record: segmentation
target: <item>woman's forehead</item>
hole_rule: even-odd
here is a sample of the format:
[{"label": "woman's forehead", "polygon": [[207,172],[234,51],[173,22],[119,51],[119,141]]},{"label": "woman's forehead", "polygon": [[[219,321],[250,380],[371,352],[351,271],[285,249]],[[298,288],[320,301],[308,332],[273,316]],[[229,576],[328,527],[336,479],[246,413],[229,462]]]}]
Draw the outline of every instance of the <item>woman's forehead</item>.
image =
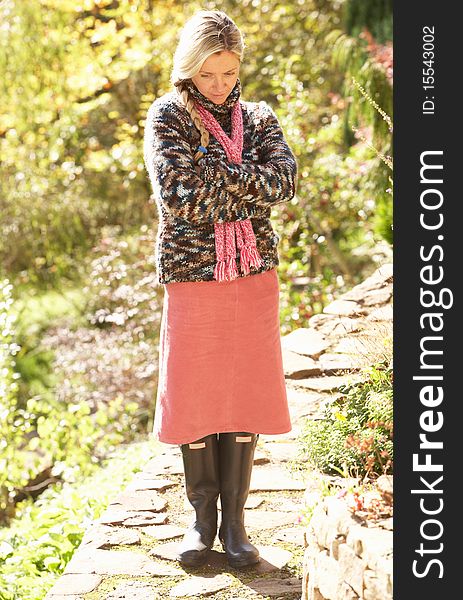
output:
[{"label": "woman's forehead", "polygon": [[201,68],[201,72],[212,74],[222,74],[239,66],[240,62],[238,57],[234,53],[227,51],[222,51],[222,52],[213,54],[204,61]]}]

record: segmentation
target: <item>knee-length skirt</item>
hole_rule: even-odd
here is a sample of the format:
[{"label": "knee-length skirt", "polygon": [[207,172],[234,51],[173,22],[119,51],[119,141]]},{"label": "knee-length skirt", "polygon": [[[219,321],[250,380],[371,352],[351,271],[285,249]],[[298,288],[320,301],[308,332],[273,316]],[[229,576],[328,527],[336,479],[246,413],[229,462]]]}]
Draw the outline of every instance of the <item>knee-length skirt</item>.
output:
[{"label": "knee-length skirt", "polygon": [[273,268],[264,272],[228,281],[176,282],[165,284],[159,343],[159,373],[153,433],[159,441],[172,444],[190,443],[212,433],[240,431],[264,434],[279,434],[291,431],[291,425],[282,360],[279,314],[279,283],[277,269]]}]

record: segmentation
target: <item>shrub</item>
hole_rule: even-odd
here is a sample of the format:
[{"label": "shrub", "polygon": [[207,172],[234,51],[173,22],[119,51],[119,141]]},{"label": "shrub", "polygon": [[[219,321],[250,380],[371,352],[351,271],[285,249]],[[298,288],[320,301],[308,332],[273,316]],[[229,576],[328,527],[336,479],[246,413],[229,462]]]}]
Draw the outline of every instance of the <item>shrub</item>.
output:
[{"label": "shrub", "polygon": [[301,467],[303,464],[329,474],[340,473],[346,476],[350,475],[370,477],[381,474],[392,473],[393,467],[393,405],[392,368],[384,361],[364,370],[367,378],[360,383],[344,385],[339,388],[342,395],[324,406],[324,418],[317,420],[308,420],[305,424],[299,440],[301,447],[301,462],[297,461]]},{"label": "shrub", "polygon": [[13,519],[9,528],[0,529],[0,599],[5,600],[14,600],[18,599],[39,600],[43,598],[62,573],[82,540],[85,531],[89,523],[99,518],[108,505],[150,458],[156,455],[160,450],[159,443],[153,437],[143,441],[118,447],[91,476],[84,479],[80,477],[73,485],[60,483],[49,488],[34,502],[28,500],[18,505],[19,518]]},{"label": "shrub", "polygon": [[[160,317],[160,287],[154,286],[154,267],[151,261],[154,232],[143,227],[141,232],[123,239],[105,235],[85,265],[89,274],[86,285],[78,297],[77,305],[71,310],[68,302],[58,303],[54,293],[43,294],[40,298],[31,294],[17,303],[23,307],[18,312],[17,325],[13,333],[11,309],[11,286],[2,286],[2,308],[1,319],[2,351],[0,363],[2,393],[0,432],[0,517],[7,523],[14,515],[16,502],[31,493],[24,487],[34,485],[34,496],[42,492],[37,486],[58,478],[68,481],[92,471],[106,454],[120,444],[135,439],[139,433],[148,433],[153,413],[157,365],[156,347]],[[20,346],[12,341],[20,340],[21,346],[13,361],[12,349]]]},{"label": "shrub", "polygon": [[15,343],[14,318],[11,307],[12,303],[12,286],[7,279],[0,281],[0,521],[5,521],[11,510],[11,497],[14,487],[26,484],[28,480],[28,473],[24,458],[17,453],[17,449],[25,443],[25,437],[28,430],[27,422],[18,411],[17,401],[18,383],[18,375],[15,368],[15,355],[20,347]]}]

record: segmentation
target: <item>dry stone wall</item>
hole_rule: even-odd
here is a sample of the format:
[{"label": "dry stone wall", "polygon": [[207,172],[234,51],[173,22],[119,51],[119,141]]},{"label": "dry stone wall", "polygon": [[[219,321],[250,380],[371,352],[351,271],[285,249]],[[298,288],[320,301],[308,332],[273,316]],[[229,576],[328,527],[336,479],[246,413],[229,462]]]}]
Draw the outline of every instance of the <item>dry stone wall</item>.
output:
[{"label": "dry stone wall", "polygon": [[333,497],[326,497],[316,507],[305,533],[305,546],[303,570],[303,591],[302,600],[392,600],[392,590],[393,532],[388,528],[392,525],[389,519],[385,521],[384,526],[372,525],[355,517],[344,500]]},{"label": "dry stone wall", "polygon": [[[371,365],[383,355],[391,352],[393,325],[393,279],[392,264],[385,264],[376,270],[372,275],[324,308],[323,312],[309,319],[309,327],[295,330],[282,339],[286,377],[294,388],[306,393],[321,392],[334,396],[348,374],[351,382],[360,381],[362,367]],[[330,496],[319,499],[304,535],[305,546],[303,566],[302,600],[392,600],[393,518],[384,519],[382,523],[372,523],[355,516],[344,499]],[[306,496],[313,498],[315,492],[307,487]],[[392,477],[388,479],[392,496]]]}]

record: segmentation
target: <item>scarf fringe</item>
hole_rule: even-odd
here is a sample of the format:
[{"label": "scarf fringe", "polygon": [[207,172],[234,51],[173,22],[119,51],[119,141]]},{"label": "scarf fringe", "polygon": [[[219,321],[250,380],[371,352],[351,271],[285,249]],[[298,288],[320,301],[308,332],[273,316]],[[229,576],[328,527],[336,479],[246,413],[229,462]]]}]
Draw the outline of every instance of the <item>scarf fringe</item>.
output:
[{"label": "scarf fringe", "polygon": [[[238,271],[235,257],[230,256],[223,260],[218,260],[214,269],[214,279],[218,281],[232,281],[238,277]],[[241,272],[246,275],[250,273],[250,267],[259,268],[264,262],[256,247],[254,246],[245,246],[241,249],[240,256],[240,260]]]},{"label": "scarf fringe", "polygon": [[227,275],[227,279],[230,281],[236,279],[238,276],[238,272],[236,264],[236,260],[234,256],[229,256],[226,260],[227,265],[226,269]]},{"label": "scarf fringe", "polygon": [[214,279],[220,282],[225,280],[225,260],[218,260],[215,266],[214,271]]},{"label": "scarf fringe", "polygon": [[220,282],[223,281],[232,281],[238,277],[238,272],[236,264],[236,259],[233,257],[228,257],[224,260],[218,260],[215,266],[214,271],[214,279]]},{"label": "scarf fringe", "polygon": [[246,275],[250,273],[250,266],[254,267],[259,268],[264,262],[257,249],[255,245],[245,245],[241,250],[240,257],[241,269],[242,273]]}]

